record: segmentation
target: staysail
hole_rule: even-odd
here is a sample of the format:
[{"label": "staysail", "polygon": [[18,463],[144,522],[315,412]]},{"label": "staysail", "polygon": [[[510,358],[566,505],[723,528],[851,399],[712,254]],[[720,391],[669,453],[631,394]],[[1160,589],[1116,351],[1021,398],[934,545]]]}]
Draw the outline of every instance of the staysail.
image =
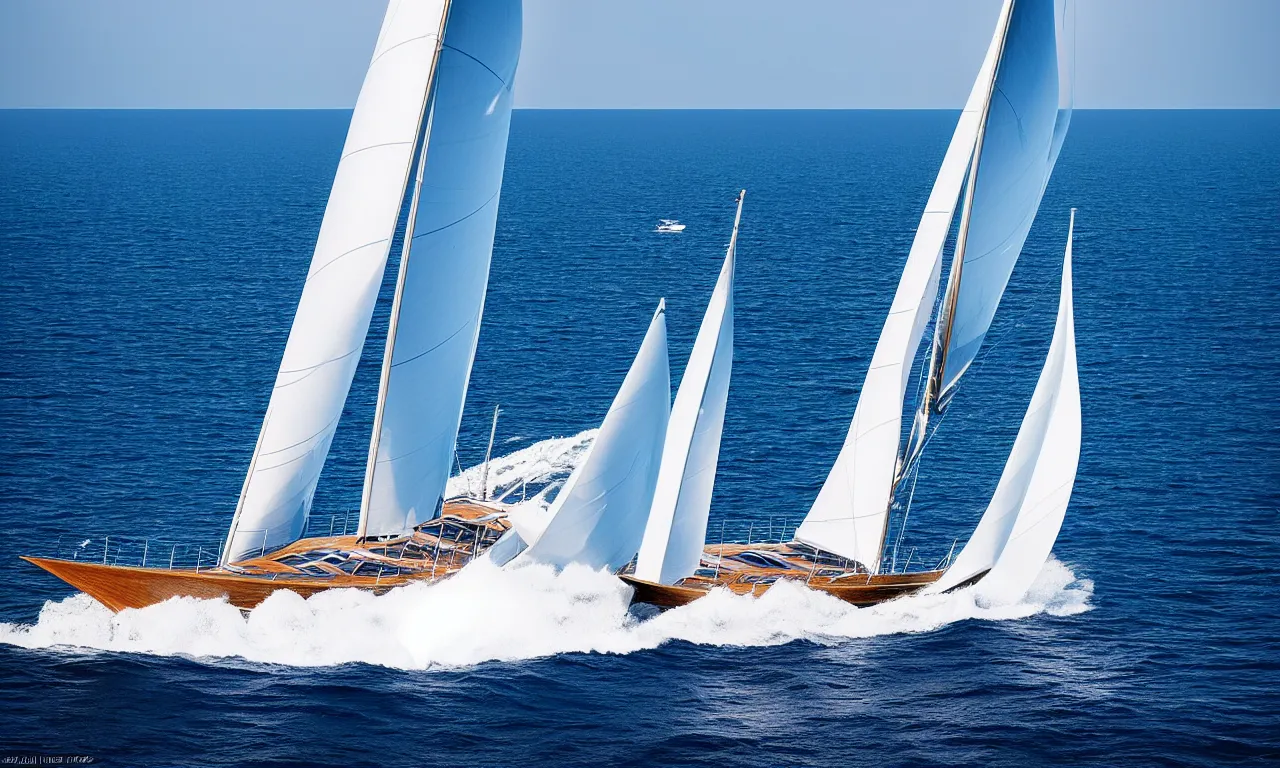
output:
[{"label": "staysail", "polygon": [[937,295],[944,244],[949,232],[991,90],[1013,1],[1006,0],[994,35],[943,160],[914,239],[900,281],[865,378],[847,438],[815,502],[796,533],[796,539],[863,564],[874,573],[878,571],[884,533],[892,492],[901,436],[904,401],[913,362]]},{"label": "staysail", "polygon": [[972,536],[943,576],[928,591],[943,592],[979,577],[978,594],[993,602],[1014,602],[1023,596],[1046,562],[1064,519],[1074,482],[1081,446],[1081,408],[1074,336],[1072,273],[1073,208],[1063,264],[1060,301],[1049,353],[994,495]]},{"label": "staysail", "polygon": [[430,103],[421,175],[395,297],[366,476],[358,534],[361,538],[400,535],[438,514],[450,468],[478,338],[488,278],[512,107],[512,88],[521,45],[521,0],[452,0]]},{"label": "staysail", "polygon": [[652,505],[670,407],[670,383],[664,301],[656,311],[636,357],[582,463],[573,472],[551,505],[545,527],[524,553],[522,558],[561,567],[575,562],[595,568],[619,569],[635,556],[644,533],[646,517]]},{"label": "staysail", "polygon": [[636,565],[636,578],[669,585],[694,573],[698,566],[704,544],[727,401],[733,354],[733,284],[738,233],[745,190],[739,196],[733,229],[726,256],[678,390],[667,428],[653,505],[649,513]]},{"label": "staysail", "polygon": [[303,533],[314,493],[361,354],[414,159],[447,9],[446,0],[391,0],[350,123],[309,270],[222,558],[224,564],[292,542]]}]

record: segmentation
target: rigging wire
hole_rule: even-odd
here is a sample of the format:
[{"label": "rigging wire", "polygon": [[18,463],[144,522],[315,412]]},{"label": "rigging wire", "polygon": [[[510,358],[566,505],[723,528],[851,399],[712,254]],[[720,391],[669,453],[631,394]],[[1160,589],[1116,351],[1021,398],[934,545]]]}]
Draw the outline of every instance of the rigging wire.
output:
[{"label": "rigging wire", "polygon": [[[937,420],[929,424],[924,438],[907,473],[911,475],[911,486],[892,550],[891,572],[896,563],[897,553],[905,534],[924,452],[953,409],[949,407],[942,412]],[[984,344],[982,349],[971,365],[969,373],[975,373],[984,369],[991,357],[1010,337],[1015,330],[1025,327],[1027,317],[1039,304],[1033,301],[1013,316],[997,338],[989,345]],[[1038,284],[1033,283],[1027,294],[1032,298],[1038,297],[1049,289],[1055,282],[1054,276],[1050,274],[1049,278],[1041,279]],[[953,386],[951,401],[953,406],[966,376]],[[999,372],[1012,369],[1017,361],[1011,360],[992,370]],[[917,386],[917,407],[919,395],[919,386]]]}]

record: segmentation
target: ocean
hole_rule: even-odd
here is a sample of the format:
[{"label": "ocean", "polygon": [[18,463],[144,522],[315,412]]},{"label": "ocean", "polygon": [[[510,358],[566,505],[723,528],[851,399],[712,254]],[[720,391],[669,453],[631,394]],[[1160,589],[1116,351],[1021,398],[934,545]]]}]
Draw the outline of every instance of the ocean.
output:
[{"label": "ocean", "polygon": [[[471,570],[445,583],[385,594],[278,595],[246,618],[222,602],[181,601],[116,616],[17,558],[56,539],[119,534],[218,544],[232,515],[317,233],[349,113],[336,111],[0,111],[0,636],[0,759],[62,754],[120,766],[1259,765],[1280,761],[1280,407],[1274,393],[1280,353],[1280,112],[1078,112],[986,347],[927,452],[901,554],[934,562],[968,535],[992,492],[1049,345],[1070,207],[1078,208],[1073,272],[1084,431],[1079,477],[1054,557],[1023,604],[985,609],[964,593],[855,609],[794,586],[754,599],[718,595],[665,614],[627,607],[627,590],[607,573]],[[510,477],[549,459],[566,473],[606,411],[660,298],[667,298],[673,381],[678,380],[725,250],[738,188],[748,189],[738,251],[734,369],[709,536],[785,537],[804,515],[842,443],[879,329],[956,117],[956,112],[516,112],[513,119],[488,300],[458,451],[464,467],[482,462],[493,405],[502,404],[496,451]],[[315,501],[317,514],[358,507],[387,309],[385,294]],[[659,217],[688,224],[678,236],[653,232]]]}]

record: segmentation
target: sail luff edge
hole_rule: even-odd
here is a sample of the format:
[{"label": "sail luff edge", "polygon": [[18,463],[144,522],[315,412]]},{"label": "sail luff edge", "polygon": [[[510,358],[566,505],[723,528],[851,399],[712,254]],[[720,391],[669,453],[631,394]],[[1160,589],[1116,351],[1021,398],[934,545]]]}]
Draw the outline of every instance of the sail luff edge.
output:
[{"label": "sail luff edge", "polygon": [[972,213],[973,203],[981,162],[981,157],[994,89],[999,76],[1015,0],[1006,0],[1001,21],[1000,47],[984,101],[970,164],[970,170],[965,189],[960,223],[940,319],[946,319],[936,331],[928,384],[922,410],[930,409],[942,396],[942,382],[963,272],[963,263]]},{"label": "sail luff edge", "polygon": [[[363,540],[367,534],[368,514],[371,498],[391,369],[398,322],[413,241],[412,233],[419,203],[434,112],[432,95],[436,87],[438,67],[452,0],[444,0],[429,77],[419,115],[421,149],[418,156],[414,192],[411,199],[393,299],[384,351],[364,482],[362,488],[361,503],[356,537]],[[410,181],[406,175],[405,186]]]}]

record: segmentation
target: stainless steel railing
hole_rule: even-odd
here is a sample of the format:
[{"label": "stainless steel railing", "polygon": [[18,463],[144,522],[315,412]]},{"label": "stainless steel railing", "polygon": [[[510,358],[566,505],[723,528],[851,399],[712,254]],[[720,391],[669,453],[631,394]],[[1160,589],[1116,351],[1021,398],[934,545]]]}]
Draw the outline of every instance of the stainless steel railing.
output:
[{"label": "stainless steel railing", "polygon": [[199,571],[217,567],[223,542],[202,544],[174,541],[151,537],[109,536],[74,537],[62,536],[38,553],[44,557],[117,566]]}]

